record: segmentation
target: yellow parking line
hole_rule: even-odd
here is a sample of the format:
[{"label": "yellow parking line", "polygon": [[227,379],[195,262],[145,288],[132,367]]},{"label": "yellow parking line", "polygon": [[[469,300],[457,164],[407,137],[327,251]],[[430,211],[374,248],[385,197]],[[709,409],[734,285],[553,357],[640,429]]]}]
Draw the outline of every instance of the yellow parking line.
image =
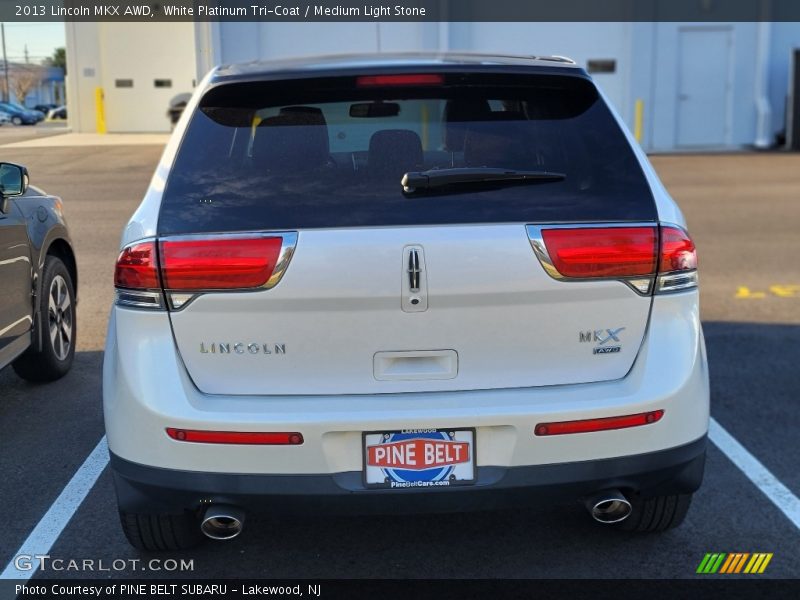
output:
[{"label": "yellow parking line", "polygon": [[739,286],[737,290],[735,298],[740,299],[758,299],[765,298],[766,294],[763,292],[751,292],[750,288],[743,286]]}]

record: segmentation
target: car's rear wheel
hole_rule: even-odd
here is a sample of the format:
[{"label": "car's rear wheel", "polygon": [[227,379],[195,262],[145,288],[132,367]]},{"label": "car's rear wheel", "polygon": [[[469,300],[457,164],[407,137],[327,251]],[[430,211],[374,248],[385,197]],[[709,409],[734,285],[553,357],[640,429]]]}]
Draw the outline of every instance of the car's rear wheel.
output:
[{"label": "car's rear wheel", "polygon": [[645,498],[639,497],[628,498],[631,504],[632,510],[630,517],[615,525],[624,531],[647,532],[661,532],[677,527],[683,522],[688,512],[693,494],[674,494],[676,495],[658,496]]},{"label": "car's rear wheel", "polygon": [[173,551],[189,549],[198,546],[204,539],[198,521],[193,514],[186,512],[182,514],[140,514],[130,513],[120,510],[119,514],[123,531],[129,543],[138,550],[151,552],[162,551]]},{"label": "car's rear wheel", "polygon": [[18,126],[23,124],[23,122],[21,118],[17,116],[16,116],[12,118],[11,121],[13,124]]},{"label": "car's rear wheel", "polygon": [[42,274],[42,285],[38,300],[38,323],[41,328],[42,344],[38,350],[32,346],[13,363],[14,370],[21,377],[29,381],[42,382],[53,381],[65,375],[69,370],[74,359],[76,334],[76,307],[74,285],[69,271],[61,260],[54,256],[47,256]]}]

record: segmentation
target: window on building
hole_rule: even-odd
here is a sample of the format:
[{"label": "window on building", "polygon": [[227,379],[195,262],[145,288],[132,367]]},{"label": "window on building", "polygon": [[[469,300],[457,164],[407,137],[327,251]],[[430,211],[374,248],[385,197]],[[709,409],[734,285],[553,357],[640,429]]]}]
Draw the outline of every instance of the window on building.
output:
[{"label": "window on building", "polygon": [[170,79],[155,79],[154,82],[154,87],[159,88],[171,88],[172,86],[172,80]]},{"label": "window on building", "polygon": [[587,72],[591,74],[606,73],[616,73],[616,60],[612,59],[589,59],[587,62]]},{"label": "window on building", "polygon": [[116,79],[115,82],[115,87],[120,88],[133,88],[134,84],[132,79]]}]

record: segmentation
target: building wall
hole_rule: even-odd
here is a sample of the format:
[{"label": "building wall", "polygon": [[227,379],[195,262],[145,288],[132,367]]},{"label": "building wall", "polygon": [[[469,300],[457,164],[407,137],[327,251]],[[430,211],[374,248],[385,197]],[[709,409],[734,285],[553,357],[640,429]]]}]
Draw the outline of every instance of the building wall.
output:
[{"label": "building wall", "polygon": [[[170,98],[191,88],[214,64],[334,53],[412,51],[463,51],[523,54],[555,54],[568,56],[584,67],[593,59],[613,60],[613,72],[592,75],[632,130],[636,126],[636,105],[642,108],[641,144],[649,151],[725,149],[770,145],[783,127],[790,49],[800,45],[800,24],[794,23],[408,23],[290,23],[225,22],[221,23],[118,24],[68,23],[69,96],[71,124],[78,130],[94,130],[94,88],[100,86],[105,90],[107,123],[110,131],[165,131],[170,127],[164,112]],[[154,89],[154,78],[173,79],[173,88]],[[134,88],[116,88],[113,83],[120,78],[134,80]]]},{"label": "building wall", "polygon": [[[103,89],[106,125],[109,132],[157,132],[170,130],[170,122],[166,114],[170,99],[181,93],[191,92],[195,83],[195,52],[194,27],[192,23],[67,23],[68,73],[68,96],[70,123],[74,131],[91,132],[96,130],[95,89]],[[156,79],[171,81],[171,87],[155,87]],[[132,83],[132,87],[120,87],[125,81]]]},{"label": "building wall", "polygon": [[[753,144],[756,138],[757,109],[756,102],[757,43],[758,23],[645,23],[636,25],[640,30],[634,40],[632,51],[635,62],[631,96],[644,102],[644,148],[654,151],[711,148],[736,148]],[[707,121],[722,120],[726,122],[724,136],[720,137],[707,130]],[[705,97],[717,99],[698,106],[698,113],[687,116],[686,106],[693,102],[702,102]],[[726,48],[715,44],[725,36],[729,43]],[[694,137],[690,134],[693,128],[699,129]],[[717,89],[718,93],[708,93],[712,89]],[[703,137],[704,127],[709,137]],[[688,38],[697,38],[688,44]]]},{"label": "building wall", "polygon": [[448,24],[430,23],[323,23],[307,22],[295,23],[219,22],[219,23],[196,23],[197,57],[197,74],[199,79],[215,65],[256,60],[318,55],[375,52],[434,51],[441,48],[442,28]]},{"label": "building wall", "polygon": [[783,132],[785,127],[786,111],[786,102],[788,91],[791,54],[793,50],[800,47],[800,24],[796,23],[786,22],[773,24],[771,28],[770,51],[770,60],[768,69],[769,89],[769,96],[772,108],[771,121],[772,129],[777,132]]},{"label": "building wall", "polygon": [[[593,59],[614,60],[615,67],[612,73],[593,73],[594,78],[632,130],[636,125],[636,105],[641,106],[641,144],[649,151],[734,149],[756,145],[762,147],[774,143],[776,133],[783,129],[790,49],[800,45],[800,23],[679,23],[635,22],[627,23],[290,23],[198,23],[198,76],[215,64],[327,53],[430,50],[525,54],[555,54],[568,56],[584,67]],[[644,7],[657,16],[660,5],[656,2]]]},{"label": "building wall", "polygon": [[103,58],[100,51],[99,32],[100,24],[89,22],[83,23],[65,22],[67,58],[67,100],[69,123],[74,132],[94,132],[96,123],[95,96],[95,88],[102,86],[101,67]]}]

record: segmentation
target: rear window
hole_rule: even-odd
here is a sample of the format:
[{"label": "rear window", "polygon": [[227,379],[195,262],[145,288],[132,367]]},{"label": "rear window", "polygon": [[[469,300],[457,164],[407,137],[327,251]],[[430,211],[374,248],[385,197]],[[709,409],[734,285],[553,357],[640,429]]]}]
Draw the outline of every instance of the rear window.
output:
[{"label": "rear window", "polygon": [[[208,91],[192,117],[167,182],[159,222],[159,234],[319,228],[515,222],[612,221],[655,221],[656,212],[649,186],[621,130],[589,80],[574,76],[462,75],[423,80],[427,85],[383,85],[383,78],[341,78],[225,84]],[[523,183],[461,183],[410,193],[400,184],[404,174],[462,168],[522,170],[564,174],[563,178]]]}]

